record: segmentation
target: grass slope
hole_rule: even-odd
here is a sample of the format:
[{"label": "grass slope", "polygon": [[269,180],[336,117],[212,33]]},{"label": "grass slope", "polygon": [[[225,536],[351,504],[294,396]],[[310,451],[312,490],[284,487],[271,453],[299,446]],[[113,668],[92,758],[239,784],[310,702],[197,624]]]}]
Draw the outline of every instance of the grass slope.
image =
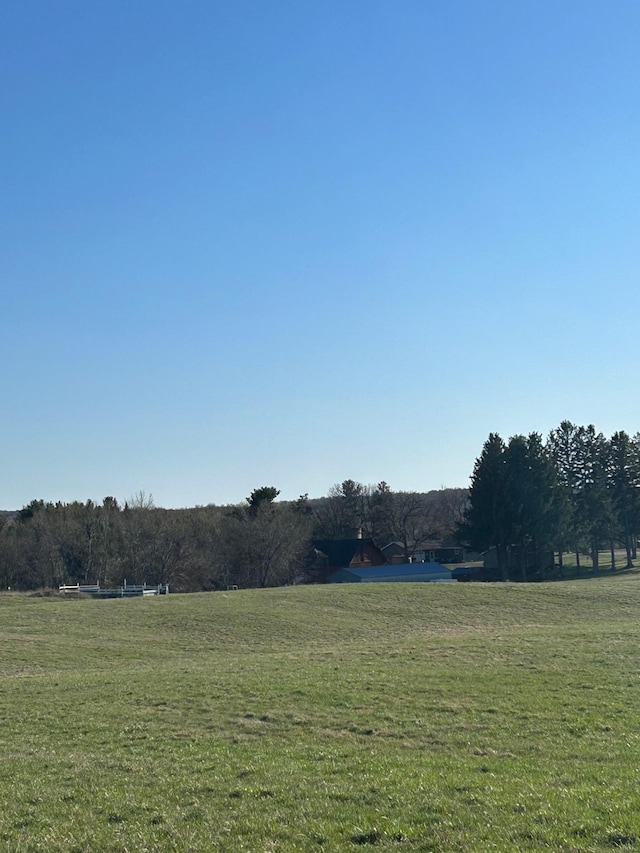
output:
[{"label": "grass slope", "polygon": [[605,851],[640,848],[640,813],[638,809],[640,713],[639,650],[640,579],[629,577],[543,585],[381,585],[295,588],[111,601],[69,601],[6,595],[0,597],[0,745],[2,750],[0,850],[29,851],[347,851],[365,849],[396,851]]}]

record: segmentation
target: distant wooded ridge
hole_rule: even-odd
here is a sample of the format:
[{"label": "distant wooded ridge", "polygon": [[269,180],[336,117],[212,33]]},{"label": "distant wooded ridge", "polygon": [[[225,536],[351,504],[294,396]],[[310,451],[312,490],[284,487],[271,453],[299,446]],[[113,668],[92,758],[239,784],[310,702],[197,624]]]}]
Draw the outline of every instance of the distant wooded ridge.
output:
[{"label": "distant wooded ridge", "polygon": [[332,487],[326,497],[311,499],[305,494],[294,501],[278,501],[279,490],[272,486],[257,487],[241,505],[211,505],[169,510],[156,507],[151,496],[141,492],[121,506],[114,497],[105,497],[101,504],[92,501],[64,503],[35,500],[16,512],[4,512],[0,518],[0,588],[25,589],[50,588],[76,583],[118,586],[126,581],[131,584],[170,584],[175,591],[222,589],[228,586],[259,587],[318,580],[312,549],[312,539],[372,538],[382,546],[395,541],[408,560],[417,549],[431,541],[453,536],[464,516],[467,497],[466,489],[443,489],[426,493],[393,491],[385,481],[370,487],[350,479]]}]

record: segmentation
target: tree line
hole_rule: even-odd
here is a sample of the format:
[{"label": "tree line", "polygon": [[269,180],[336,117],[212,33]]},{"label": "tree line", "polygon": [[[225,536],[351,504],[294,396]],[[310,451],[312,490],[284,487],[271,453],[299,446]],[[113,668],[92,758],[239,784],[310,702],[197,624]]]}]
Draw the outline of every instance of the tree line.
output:
[{"label": "tree line", "polygon": [[480,551],[495,548],[500,578],[525,580],[545,577],[551,570],[563,572],[563,553],[575,552],[578,567],[581,554],[591,554],[594,574],[599,572],[599,551],[610,548],[612,568],[616,567],[616,547],[624,548],[627,568],[637,556],[637,543],[640,530],[640,432],[632,437],[623,431],[616,432],[608,439],[592,425],[582,427],[564,420],[544,441],[538,433],[512,436],[506,443],[497,433],[491,433],[475,463],[468,495],[468,508],[457,532],[470,546]]},{"label": "tree line", "polygon": [[211,505],[175,510],[156,507],[151,496],[141,492],[122,505],[113,497],[105,497],[102,503],[74,501],[69,503],[34,500],[16,512],[0,514],[0,589],[30,590],[77,583],[116,587],[124,584],[169,584],[175,591],[195,591],[225,588],[229,586],[260,587],[315,580],[311,543],[313,539],[337,539],[361,536],[374,538],[379,546],[398,541],[407,558],[429,540],[452,534],[463,519],[466,503],[466,489],[445,489],[425,493],[393,491],[385,481],[371,487],[350,479],[332,487],[325,497],[314,499],[305,494],[295,501],[279,501],[279,491],[270,485],[255,489],[241,505]]}]

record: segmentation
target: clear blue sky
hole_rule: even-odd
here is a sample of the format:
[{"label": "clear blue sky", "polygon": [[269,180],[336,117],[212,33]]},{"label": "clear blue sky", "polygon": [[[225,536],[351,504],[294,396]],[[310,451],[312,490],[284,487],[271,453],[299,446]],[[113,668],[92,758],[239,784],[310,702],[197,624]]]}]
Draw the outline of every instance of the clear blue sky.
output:
[{"label": "clear blue sky", "polygon": [[162,506],[237,502],[259,485],[276,485],[284,497],[319,496],[347,476],[369,484],[385,478],[395,490],[464,486],[488,433],[547,432],[565,418],[610,432],[640,430],[638,347],[640,239],[640,6],[637,0],[176,0],[4,0],[0,13],[0,340],[2,393],[0,508],[17,508],[35,497],[63,501],[150,492]]}]

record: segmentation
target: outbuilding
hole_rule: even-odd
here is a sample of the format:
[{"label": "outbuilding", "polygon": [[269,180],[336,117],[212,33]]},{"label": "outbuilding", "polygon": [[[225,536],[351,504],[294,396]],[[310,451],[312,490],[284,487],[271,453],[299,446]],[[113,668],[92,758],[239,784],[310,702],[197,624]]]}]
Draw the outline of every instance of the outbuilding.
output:
[{"label": "outbuilding", "polygon": [[330,583],[361,583],[384,582],[455,582],[451,570],[436,562],[427,562],[423,563],[410,563],[395,565],[390,564],[377,566],[343,568],[331,574],[328,579]]}]

